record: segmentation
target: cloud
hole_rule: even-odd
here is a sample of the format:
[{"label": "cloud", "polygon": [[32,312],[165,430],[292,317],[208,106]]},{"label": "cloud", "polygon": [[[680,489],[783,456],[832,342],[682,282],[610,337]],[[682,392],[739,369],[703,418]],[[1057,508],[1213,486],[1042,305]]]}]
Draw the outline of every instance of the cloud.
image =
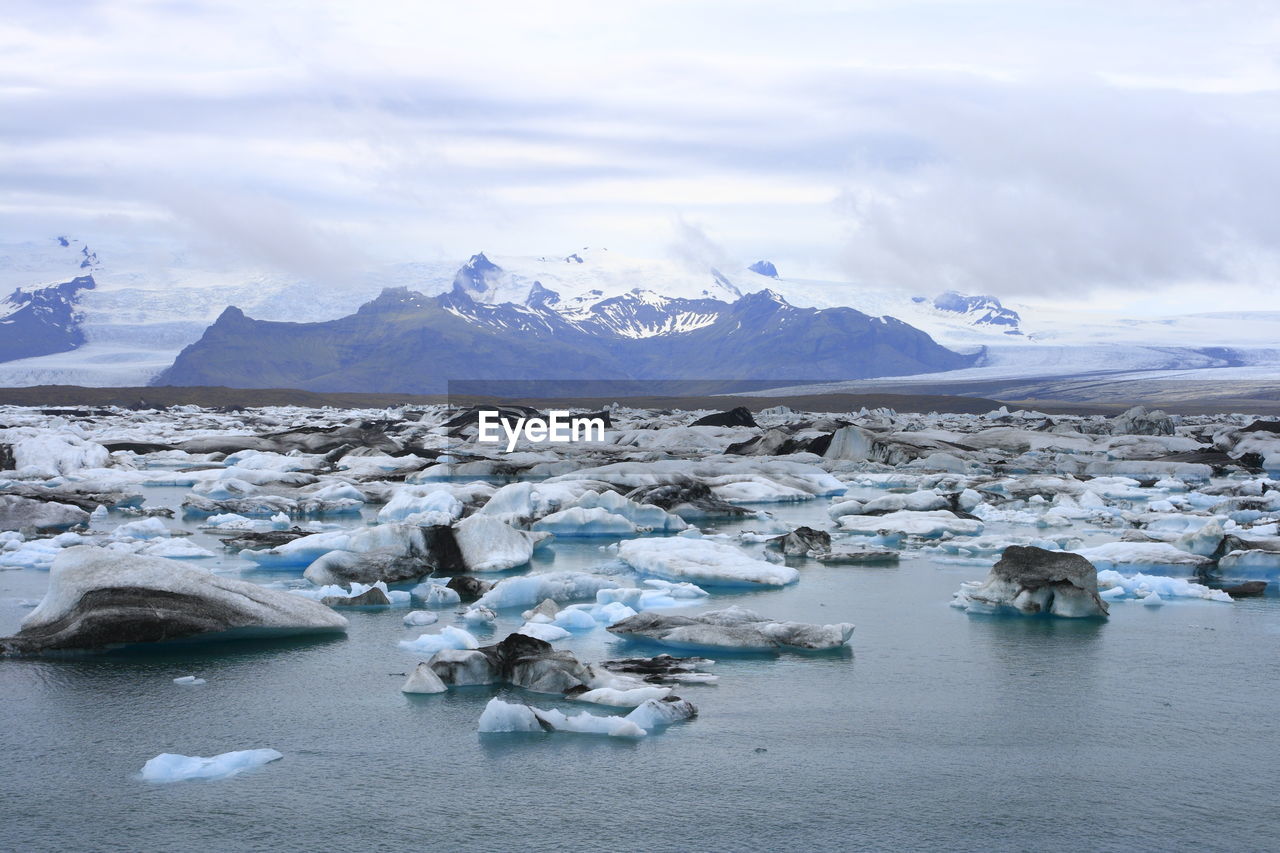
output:
[{"label": "cloud", "polygon": [[676,219],[672,224],[674,235],[667,247],[667,255],[690,271],[696,273],[705,272],[708,268],[725,266],[729,261],[728,255],[718,243],[708,236],[704,228],[688,221],[682,217]]},{"label": "cloud", "polygon": [[1181,4],[1173,15],[1165,3],[1025,3],[1012,0],[796,0],[783,12],[766,2],[564,3],[553,17],[535,4],[346,3],[86,2],[52,19],[48,3],[14,0],[0,29],[0,227],[13,236],[50,227],[90,234],[129,222],[251,262],[344,278],[371,261],[414,259],[424,246],[458,259],[476,251],[541,254],[576,245],[606,245],[631,255],[668,254],[698,265],[769,257],[781,266],[928,293],[947,287],[1009,295],[1039,295],[1217,283],[1242,300],[1276,272],[1280,221],[1271,211],[1277,183],[1280,17],[1252,3]]},{"label": "cloud", "polygon": [[913,128],[936,154],[906,169],[866,168],[847,187],[840,203],[849,225],[844,268],[858,280],[876,280],[928,293],[947,288],[1014,294],[1060,295],[1072,290],[1139,289],[1190,282],[1258,284],[1270,281],[1280,266],[1280,221],[1270,213],[1280,182],[1272,151],[1280,149],[1280,129],[1268,117],[1276,104],[1274,95],[1217,95],[1104,87],[1095,83],[1044,86],[996,84],[913,88],[889,111],[901,125]]}]

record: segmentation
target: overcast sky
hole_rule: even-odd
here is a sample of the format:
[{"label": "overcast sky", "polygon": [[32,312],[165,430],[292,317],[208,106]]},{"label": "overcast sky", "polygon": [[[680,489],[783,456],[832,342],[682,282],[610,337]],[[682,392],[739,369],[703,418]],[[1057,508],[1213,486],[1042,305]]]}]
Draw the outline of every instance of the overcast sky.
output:
[{"label": "overcast sky", "polygon": [[1265,2],[970,2],[966,0],[579,2],[76,2],[6,0],[0,19],[0,226],[7,241],[67,232],[105,240],[157,235],[310,276],[385,260],[463,258],[473,251],[544,255],[591,244],[638,256],[697,253],[740,260],[773,259],[784,272],[831,276],[931,293],[950,288],[1011,298],[1198,309],[1280,304],[1280,4]]}]

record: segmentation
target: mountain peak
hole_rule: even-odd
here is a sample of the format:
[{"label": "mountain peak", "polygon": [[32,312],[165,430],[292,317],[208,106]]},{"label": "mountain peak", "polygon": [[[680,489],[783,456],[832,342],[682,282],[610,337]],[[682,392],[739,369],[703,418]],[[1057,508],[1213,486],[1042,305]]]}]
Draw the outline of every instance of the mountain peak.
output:
[{"label": "mountain peak", "polygon": [[785,298],[778,292],[769,288],[744,295],[739,301],[749,304],[758,304],[775,303],[782,306],[791,307]]},{"label": "mountain peak", "polygon": [[546,288],[539,280],[534,282],[525,301],[526,306],[533,308],[550,308],[558,304],[561,300],[560,293]]},{"label": "mountain peak", "polygon": [[771,262],[766,260],[759,260],[747,267],[749,270],[763,276],[770,277],[776,279],[780,277],[775,265]]},{"label": "mountain peak", "polygon": [[953,290],[942,293],[933,299],[932,304],[935,309],[968,316],[972,325],[1000,326],[1009,327],[1008,333],[1021,334],[1018,330],[1021,318],[1017,312],[1004,307],[997,297],[989,295],[965,295]]}]

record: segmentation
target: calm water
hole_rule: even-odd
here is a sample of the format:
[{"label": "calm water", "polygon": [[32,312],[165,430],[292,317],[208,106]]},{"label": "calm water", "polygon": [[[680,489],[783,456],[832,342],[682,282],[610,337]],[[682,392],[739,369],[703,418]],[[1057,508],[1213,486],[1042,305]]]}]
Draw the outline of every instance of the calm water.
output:
[{"label": "calm water", "polygon": [[[1250,850],[1275,849],[1280,830],[1280,740],[1275,711],[1280,692],[1280,603],[1273,597],[1227,605],[1187,601],[1154,608],[1117,603],[1107,623],[972,618],[946,605],[961,580],[982,576],[986,569],[912,559],[893,569],[803,566],[800,584],[782,591],[714,597],[784,619],[857,622],[851,654],[719,657],[720,684],[681,689],[700,708],[700,718],[637,741],[573,735],[478,735],[477,716],[493,694],[573,711],[602,709],[504,689],[469,688],[438,696],[405,696],[397,689],[416,659],[395,646],[425,629],[402,627],[403,610],[353,613],[346,639],[70,660],[0,662],[1,848],[8,850],[803,850]],[[257,747],[278,748],[284,760],[227,780],[152,786],[136,778],[144,762],[162,751],[204,755]],[[9,634],[27,611],[16,602],[43,594],[44,572],[0,572],[0,631]],[[588,660],[643,651],[600,630],[560,644]],[[597,544],[558,545],[534,570],[589,567],[602,559]],[[201,688],[175,687],[170,679],[190,673],[209,679]],[[498,639],[520,623],[518,613],[505,613],[493,635]],[[816,518],[825,505],[783,511],[792,518]]]}]

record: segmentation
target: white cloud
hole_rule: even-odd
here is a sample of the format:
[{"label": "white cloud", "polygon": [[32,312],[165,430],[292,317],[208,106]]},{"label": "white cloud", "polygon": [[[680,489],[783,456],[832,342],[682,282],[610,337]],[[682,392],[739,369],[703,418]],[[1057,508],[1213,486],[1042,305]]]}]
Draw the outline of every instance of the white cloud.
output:
[{"label": "white cloud", "polygon": [[410,2],[17,2],[0,23],[0,226],[16,237],[33,230],[167,229],[171,237],[310,275],[350,276],[369,259],[411,259],[425,247],[460,258],[475,250],[542,253],[573,245],[609,245],[636,255],[668,252],[671,235],[654,224],[676,222],[676,244],[690,249],[689,221],[717,234],[717,255],[745,261],[768,256],[787,269],[837,269],[854,279],[930,292],[948,286],[1033,297],[1212,283],[1242,301],[1275,277],[1280,227],[1271,211],[1280,175],[1271,152],[1280,147],[1280,16],[1249,2],[1043,2],[944,0],[618,2],[425,4]]}]

